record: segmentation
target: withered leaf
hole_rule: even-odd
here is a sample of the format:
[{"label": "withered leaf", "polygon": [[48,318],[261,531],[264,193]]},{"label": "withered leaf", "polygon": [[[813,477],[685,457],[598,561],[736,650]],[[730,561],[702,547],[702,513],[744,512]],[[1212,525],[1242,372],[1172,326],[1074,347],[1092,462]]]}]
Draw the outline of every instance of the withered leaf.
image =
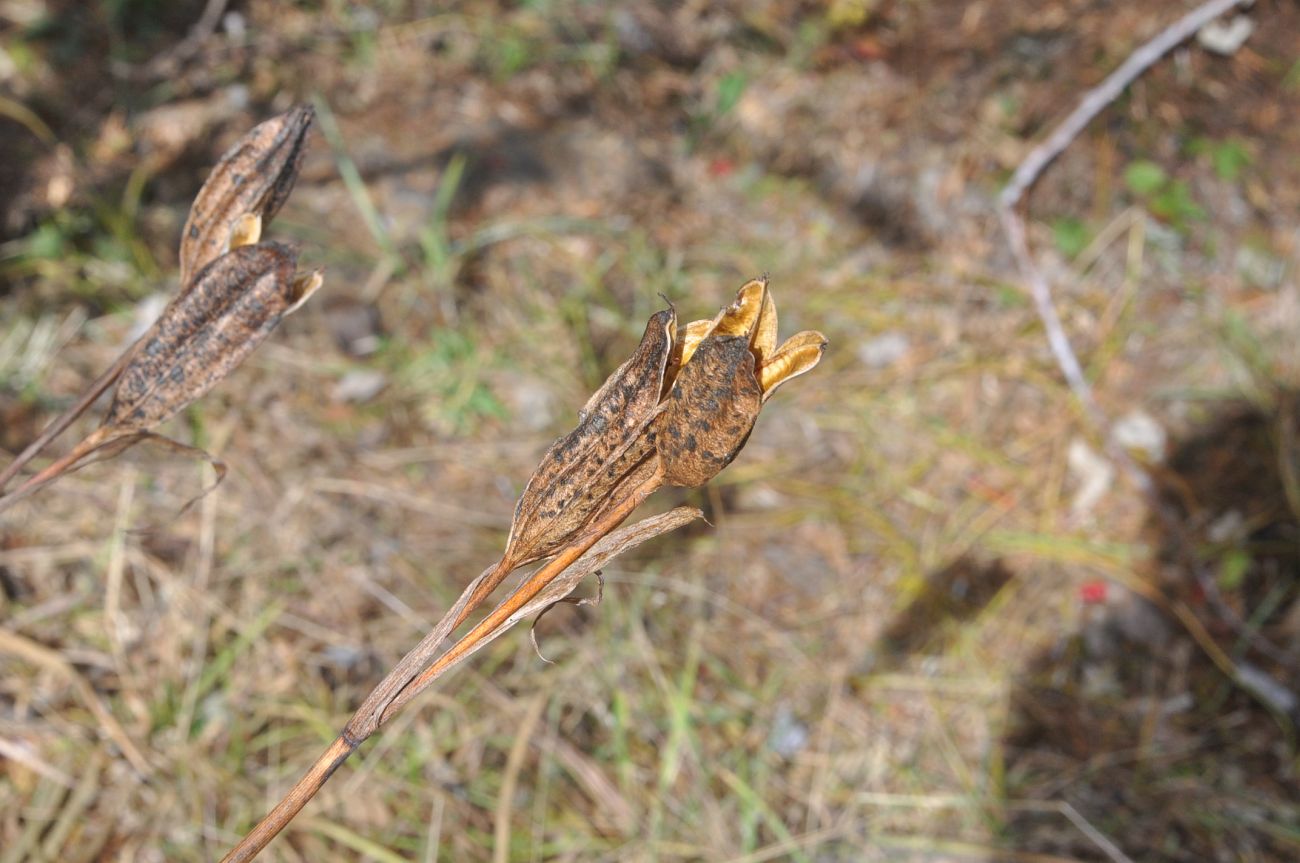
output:
[{"label": "withered leaf", "polygon": [[171,302],[143,340],[119,381],[104,425],[122,433],[155,427],[210,390],[244,360],[276,326],[282,317],[319,285],[319,277],[295,278],[296,252],[285,245],[271,242],[239,247],[219,257],[197,276],[191,290]]},{"label": "withered leaf", "polygon": [[762,391],[754,374],[755,360],[751,352],[748,334],[717,337],[712,335],[702,341],[675,381],[663,411],[653,423],[664,482],[669,485],[695,487],[707,482],[733,460],[748,438],[762,405]]},{"label": "withered leaf", "polygon": [[230,248],[232,233],[244,215],[254,215],[260,219],[259,228],[270,222],[288,197],[298,176],[305,151],[307,134],[314,119],[314,111],[310,106],[300,105],[257,126],[241,138],[221,157],[196,197],[183,230],[179,253],[181,291],[188,290],[191,278]]},{"label": "withered leaf", "polygon": [[573,539],[604,507],[617,487],[654,451],[641,434],[659,402],[664,372],[673,344],[676,316],[670,308],[651,317],[637,350],[607,380],[583,408],[577,428],[557,441],[546,453],[519,500],[504,557],[513,567],[545,556]]},{"label": "withered leaf", "polygon": [[810,370],[818,364],[827,346],[827,339],[818,331],[803,331],[788,339],[768,358],[761,364],[758,373],[759,381],[763,391],[764,403],[781,384]]}]

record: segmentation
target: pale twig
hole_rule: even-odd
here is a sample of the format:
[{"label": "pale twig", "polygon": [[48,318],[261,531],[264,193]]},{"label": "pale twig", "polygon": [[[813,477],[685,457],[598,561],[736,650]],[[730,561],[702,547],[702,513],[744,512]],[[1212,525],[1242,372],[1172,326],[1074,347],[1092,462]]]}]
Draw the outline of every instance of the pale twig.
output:
[{"label": "pale twig", "polygon": [[1139,76],[1176,46],[1189,39],[1204,26],[1235,8],[1253,5],[1254,0],[1209,0],[1163,30],[1154,38],[1136,50],[1100,84],[1084,95],[1076,109],[1054,129],[1045,141],[1037,146],[1021,163],[1000,195],[1000,204],[1005,210],[1014,207],[1038,178],[1046,167],[1066,149],[1096,115],[1106,108]]},{"label": "pale twig", "polygon": [[1254,0],[1210,0],[1180,18],[1138,49],[1099,85],[1086,93],[1076,108],[1022,161],[999,197],[999,216],[1019,272],[1027,284],[1054,359],[1096,433],[1102,438],[1107,453],[1146,498],[1164,527],[1172,533],[1177,548],[1218,614],[1234,631],[1248,638],[1258,649],[1276,660],[1283,653],[1256,633],[1247,632],[1244,623],[1221,598],[1211,575],[1192,556],[1182,528],[1160,500],[1151,477],[1108,432],[1109,421],[1098,405],[1059,316],[1046,278],[1036,265],[1028,247],[1025,221],[1017,210],[1025,195],[1053,160],[1062,154],[1080,133],[1101,112],[1154,63],[1212,21],[1236,8],[1253,5]]},{"label": "pale twig", "polygon": [[1232,9],[1252,5],[1254,0],[1209,0],[1164,29],[1154,38],[1136,50],[1099,85],[1084,95],[1079,104],[1021,163],[999,197],[999,215],[1019,271],[1027,284],[1056,362],[1091,423],[1106,442],[1107,450],[1134,483],[1145,492],[1151,488],[1151,479],[1106,432],[1106,417],[1095,401],[1092,389],[1072,348],[1053,301],[1050,286],[1034,262],[1027,244],[1025,221],[1016,210],[1025,195],[1049,164],[1065,151],[1089,123],[1144,72],[1176,46],[1190,38],[1204,26]]}]

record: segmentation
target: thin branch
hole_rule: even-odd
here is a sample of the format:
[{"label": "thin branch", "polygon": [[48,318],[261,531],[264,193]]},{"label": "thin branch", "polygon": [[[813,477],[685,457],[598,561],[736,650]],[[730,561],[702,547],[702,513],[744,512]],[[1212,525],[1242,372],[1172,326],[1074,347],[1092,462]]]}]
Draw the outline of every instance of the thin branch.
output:
[{"label": "thin branch", "polygon": [[[1046,278],[1035,263],[1028,247],[1025,222],[1018,210],[1021,201],[1048,166],[1065,151],[1090,122],[1154,63],[1220,16],[1238,8],[1250,7],[1255,0],[1210,0],[1180,18],[1134,52],[1100,84],[1085,94],[1076,108],[1022,161],[999,196],[999,216],[1007,236],[1010,249],[1023,279],[1027,283],[1051,351],[1067,383],[1111,457],[1146,498],[1150,508],[1174,540],[1172,544],[1220,617],[1237,633],[1270,658],[1290,665],[1285,653],[1258,634],[1247,630],[1245,622],[1223,601],[1213,577],[1195,557],[1185,530],[1160,498],[1151,477],[1108,432],[1109,421],[1098,405],[1062,323]],[[1235,680],[1236,674],[1224,669]]]},{"label": "thin branch", "polygon": [[1255,0],[1209,0],[1163,30],[1154,38],[1137,49],[1100,84],[1084,95],[1079,104],[1021,163],[999,197],[1000,206],[1005,209],[1014,208],[1047,166],[1065,150],[1090,122],[1142,74],[1172,49],[1190,38],[1203,27],[1235,8],[1252,6]]},{"label": "thin branch", "polygon": [[1164,29],[1154,38],[1140,47],[1099,85],[1084,95],[1079,104],[1021,163],[999,197],[999,214],[1012,253],[1022,277],[1029,286],[1036,310],[1046,332],[1049,346],[1067,383],[1085,410],[1089,421],[1106,442],[1107,451],[1121,466],[1127,476],[1144,492],[1150,492],[1151,479],[1106,432],[1107,419],[1095,401],[1092,389],[1072,348],[1054,304],[1049,283],[1034,262],[1028,247],[1024,219],[1016,210],[1021,201],[1049,164],[1065,151],[1090,122],[1143,73],[1172,49],[1193,36],[1201,28],[1234,8],[1250,6],[1255,0],[1209,0]]},{"label": "thin branch", "polygon": [[34,440],[8,465],[0,473],[0,493],[18,472],[92,405],[108,388],[114,384],[133,356],[136,348],[134,344],[122,354],[112,366],[97,378],[79,399],[46,427],[38,437]]}]

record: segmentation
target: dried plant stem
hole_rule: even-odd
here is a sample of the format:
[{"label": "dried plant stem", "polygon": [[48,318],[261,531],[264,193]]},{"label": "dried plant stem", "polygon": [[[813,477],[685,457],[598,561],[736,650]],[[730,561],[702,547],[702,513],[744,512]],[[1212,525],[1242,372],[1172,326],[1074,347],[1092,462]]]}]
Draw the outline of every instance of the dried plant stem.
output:
[{"label": "dried plant stem", "polygon": [[1108,452],[1134,484],[1145,492],[1151,489],[1151,479],[1106,432],[1106,417],[1097,404],[1079,361],[1071,346],[1052,298],[1050,285],[1033,260],[1027,244],[1025,222],[1016,209],[1026,194],[1049,164],[1064,152],[1090,122],[1142,74],[1166,54],[1216,18],[1235,8],[1252,5],[1255,0],[1210,0],[1185,15],[1135,51],[1099,85],[1086,93],[1078,105],[1021,163],[999,197],[999,213],[1011,251],[1022,277],[1028,285],[1036,310],[1045,329],[1050,349],[1066,381],[1084,409],[1090,423],[1105,441]]},{"label": "dried plant stem", "polygon": [[500,563],[488,569],[466,588],[457,602],[425,638],[377,685],[338,736],[275,807],[221,861],[227,863],[252,860],[312,798],[340,765],[368,738],[433,681],[506,628],[513,617],[567,569],[630,515],[645,499],[662,485],[661,474],[656,471],[566,547],[525,581],[491,613],[421,672],[421,670],[450,631],[468,615],[473,598],[484,595],[484,585],[499,576]]},{"label": "dried plant stem", "polygon": [[593,526],[586,536],[565,549],[546,565],[535,573],[485,618],[394,697],[377,717],[381,725],[439,676],[466,656],[516,612],[535,597],[566,568],[573,563],[603,536],[616,527],[651,494],[663,484],[659,473],[655,473]]},{"label": "dried plant stem", "polygon": [[[1181,17],[1131,54],[1113,73],[1084,95],[1075,109],[1021,162],[999,197],[999,214],[1013,258],[1029,290],[1055,360],[1065,380],[1083,408],[1092,428],[1103,440],[1107,453],[1145,498],[1164,528],[1175,538],[1178,553],[1219,616],[1236,632],[1269,657],[1291,668],[1292,661],[1271,642],[1247,628],[1240,615],[1223,601],[1214,578],[1192,552],[1193,544],[1182,524],[1160,497],[1151,476],[1107,433],[1108,418],[1098,405],[1059,316],[1048,281],[1034,261],[1028,246],[1025,221],[1018,209],[1026,194],[1046,169],[1078,136],[1089,123],[1152,65],[1211,22],[1234,9],[1252,6],[1255,0],[1209,0]],[[1202,638],[1184,615],[1178,614],[1201,645],[1230,678],[1239,679],[1237,667],[1207,634]]]},{"label": "dried plant stem", "polygon": [[90,434],[65,455],[56,460],[28,479],[13,491],[0,497],[0,511],[7,509],[15,503],[35,492],[73,470],[91,455],[114,444],[121,446],[127,438],[135,439],[140,435],[136,433],[125,433],[106,427],[101,427]]},{"label": "dried plant stem", "polygon": [[121,355],[113,365],[96,379],[78,401],[52,422],[8,465],[0,473],[0,493],[25,465],[42,452],[47,445],[79,417],[105,392],[114,384],[133,356],[137,341]]},{"label": "dried plant stem", "polygon": [[1052,161],[1063,153],[1088,124],[1142,74],[1175,47],[1190,38],[1203,27],[1235,8],[1251,6],[1255,0],[1209,0],[1171,24],[1149,41],[1137,49],[1114,71],[1096,87],[1086,93],[1076,108],[1021,162],[1010,181],[1000,194],[1000,203],[1003,208],[1014,207]]}]

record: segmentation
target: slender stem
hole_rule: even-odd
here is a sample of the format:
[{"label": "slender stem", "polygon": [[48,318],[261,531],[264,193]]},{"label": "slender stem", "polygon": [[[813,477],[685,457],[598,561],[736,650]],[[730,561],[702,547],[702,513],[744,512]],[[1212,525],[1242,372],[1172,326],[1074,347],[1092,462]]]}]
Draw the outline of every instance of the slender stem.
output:
[{"label": "slender stem", "polygon": [[394,714],[444,672],[474,649],[477,644],[503,624],[516,612],[534,598],[569,566],[590,549],[597,541],[615,528],[652,493],[662,485],[661,475],[656,472],[592,526],[582,538],[568,546],[543,567],[534,573],[487,616],[436,660],[407,686],[402,689],[377,718],[381,726]]},{"label": "slender stem", "polygon": [[222,863],[252,860],[292,819],[317,792],[340,765],[365,740],[436,679],[509,621],[511,616],[539,594],[549,584],[616,527],[652,493],[662,485],[661,473],[655,472],[591,526],[588,531],[534,573],[483,620],[416,676],[415,671],[421,667],[454,626],[463,620],[478,599],[486,595],[485,584],[498,584],[508,571],[503,561],[488,568],[465,589],[458,601],[426,637],[377,685],[346,725],[341,734],[297,782],[287,795],[222,859]]},{"label": "slender stem", "polygon": [[1117,98],[1129,85],[1166,54],[1217,18],[1236,8],[1253,5],[1254,0],[1208,0],[1160,31],[1156,36],[1136,50],[1098,85],[1087,92],[1073,111],[1057,125],[1043,142],[1036,146],[1018,167],[999,197],[1000,207],[1011,208],[1015,206],[1053,160],[1063,153],[1091,121]]},{"label": "slender stem", "polygon": [[432,658],[441,644],[479,602],[483,594],[482,585],[487,582],[500,583],[503,564],[499,561],[468,585],[456,602],[430,632],[398,662],[372,691],[354,713],[344,730],[345,735],[358,741],[366,740],[379,726],[378,717],[398,693],[407,686]]},{"label": "slender stem", "polygon": [[71,451],[28,479],[13,491],[0,497],[0,511],[6,509],[14,503],[38,490],[66,473],[87,456],[114,440],[114,434],[101,427],[92,433],[74,447]]},{"label": "slender stem", "polygon": [[99,376],[77,402],[66,410],[46,427],[38,437],[34,440],[8,465],[0,473],[0,492],[16,476],[18,472],[93,404],[118,378],[134,354],[134,343],[115,362],[111,367]]},{"label": "slender stem", "polygon": [[1088,421],[1104,442],[1108,453],[1141,491],[1149,493],[1152,487],[1150,476],[1133,461],[1107,430],[1107,418],[1095,399],[1093,390],[1071,345],[1053,300],[1051,287],[1035,263],[1028,247],[1024,218],[1016,211],[1019,204],[1047,167],[1062,154],[1095,117],[1121,95],[1128,86],[1162,57],[1218,17],[1238,7],[1251,6],[1255,0],[1208,0],[1171,24],[1135,51],[1099,84],[1084,95],[1074,110],[1052,130],[1050,134],[1027,155],[999,195],[999,214],[1015,262],[1028,286],[1047,337],[1049,347],[1066,382],[1083,408]]},{"label": "slender stem", "polygon": [[239,863],[253,859],[305,805],[316,793],[333,772],[350,756],[360,741],[352,741],[341,735],[330,746],[285,796],[257,826],[251,831],[222,859],[222,863]]}]

